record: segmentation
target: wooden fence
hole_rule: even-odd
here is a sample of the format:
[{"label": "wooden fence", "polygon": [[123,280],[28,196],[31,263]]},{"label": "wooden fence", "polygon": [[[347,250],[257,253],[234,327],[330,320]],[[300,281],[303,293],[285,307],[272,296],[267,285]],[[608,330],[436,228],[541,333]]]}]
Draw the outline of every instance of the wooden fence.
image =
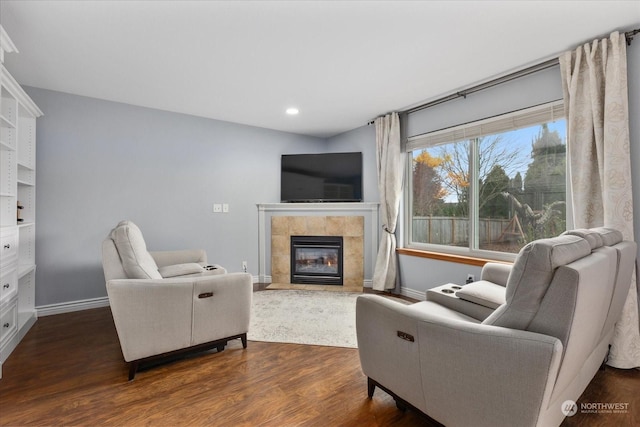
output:
[{"label": "wooden fence", "polygon": [[[412,227],[412,240],[415,242],[462,246],[467,246],[469,239],[469,223],[468,218],[460,217],[414,217]],[[479,243],[484,245],[498,241],[511,222],[511,219],[479,219]]]}]

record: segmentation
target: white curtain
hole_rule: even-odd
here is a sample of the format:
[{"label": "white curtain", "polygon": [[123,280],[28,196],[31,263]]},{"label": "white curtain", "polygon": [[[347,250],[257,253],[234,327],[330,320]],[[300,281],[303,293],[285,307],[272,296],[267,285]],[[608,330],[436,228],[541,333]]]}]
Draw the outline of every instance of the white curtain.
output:
[{"label": "white curtain", "polygon": [[383,234],[380,243],[373,278],[373,289],[382,291],[395,288],[397,270],[396,247],[395,233],[401,196],[405,162],[405,154],[401,148],[399,116],[396,112],[375,119],[377,155],[378,186],[381,209],[381,216],[383,223]]},{"label": "white curtain", "polygon": [[[602,225],[620,230],[626,240],[634,240],[632,186],[631,181],[626,51],[625,36],[614,31],[608,39],[596,40],[560,56],[560,63],[568,128],[568,141],[574,222],[575,228],[588,228]],[[621,318],[616,325],[608,364],[618,368],[632,368],[640,366],[640,339],[636,275],[634,271],[629,292]]]}]

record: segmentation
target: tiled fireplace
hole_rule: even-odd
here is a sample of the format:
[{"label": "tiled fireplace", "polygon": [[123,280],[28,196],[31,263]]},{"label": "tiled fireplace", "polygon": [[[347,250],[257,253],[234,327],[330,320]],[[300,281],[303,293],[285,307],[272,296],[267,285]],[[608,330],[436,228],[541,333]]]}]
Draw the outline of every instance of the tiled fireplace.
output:
[{"label": "tiled fireplace", "polygon": [[[362,288],[371,286],[380,233],[379,212],[379,204],[370,202],[350,203],[345,202],[337,203],[265,203],[257,205],[258,211],[259,270],[258,282],[270,283],[272,287],[284,289],[301,289],[355,291],[362,291]],[[343,280],[342,285],[291,284],[291,236],[341,236],[343,240]],[[323,256],[311,254],[310,257]],[[326,263],[324,259],[316,262]]]},{"label": "tiled fireplace", "polygon": [[[364,217],[360,216],[273,216],[271,220],[271,268],[272,284],[311,283],[322,285],[341,285],[349,290],[356,289],[362,289],[364,277],[364,258],[363,254],[364,236]],[[291,257],[292,251],[292,237],[308,237],[303,242],[317,241],[316,237],[340,237],[342,241],[342,249],[334,251],[335,244],[324,244],[324,250],[303,250],[301,256],[305,258],[300,263],[299,272],[295,271],[296,259]],[[342,278],[336,281],[335,274],[324,277],[323,272],[337,272],[335,265],[331,266],[332,258],[336,263],[340,254],[342,258],[341,268]],[[312,275],[306,275],[306,280],[299,281],[295,279],[296,273],[304,273],[304,270],[313,271]],[[314,276],[320,280],[309,280],[310,276]]]}]

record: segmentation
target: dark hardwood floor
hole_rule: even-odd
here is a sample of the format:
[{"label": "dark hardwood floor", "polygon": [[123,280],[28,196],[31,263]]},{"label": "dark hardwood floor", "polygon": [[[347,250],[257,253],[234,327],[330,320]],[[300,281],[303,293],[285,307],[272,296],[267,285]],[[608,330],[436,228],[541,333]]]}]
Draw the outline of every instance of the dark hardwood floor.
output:
[{"label": "dark hardwood floor", "polygon": [[[393,400],[381,390],[376,390],[373,400],[368,400],[366,379],[360,369],[357,349],[251,342],[245,351],[237,339],[221,353],[212,351],[139,372],[134,381],[127,382],[128,369],[123,359],[109,307],[40,318],[3,366],[3,377],[0,381],[0,426],[95,426],[99,425],[120,426],[154,425],[163,426],[433,426],[438,424],[417,413],[398,411]],[[623,414],[579,414],[564,421],[566,426],[640,426],[640,374],[636,371],[608,369],[598,374],[579,402],[628,402],[628,411]]]}]

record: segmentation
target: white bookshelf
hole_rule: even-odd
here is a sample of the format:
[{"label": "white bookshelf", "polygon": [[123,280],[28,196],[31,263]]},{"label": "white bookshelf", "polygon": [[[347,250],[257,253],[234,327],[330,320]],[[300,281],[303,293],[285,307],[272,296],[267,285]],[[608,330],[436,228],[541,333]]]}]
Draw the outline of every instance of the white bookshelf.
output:
[{"label": "white bookshelf", "polygon": [[3,28],[0,25],[0,379],[2,374],[2,365],[37,319],[35,300],[36,188],[36,119],[43,114],[40,110],[19,85],[4,66],[4,54],[17,53],[17,49]]}]

